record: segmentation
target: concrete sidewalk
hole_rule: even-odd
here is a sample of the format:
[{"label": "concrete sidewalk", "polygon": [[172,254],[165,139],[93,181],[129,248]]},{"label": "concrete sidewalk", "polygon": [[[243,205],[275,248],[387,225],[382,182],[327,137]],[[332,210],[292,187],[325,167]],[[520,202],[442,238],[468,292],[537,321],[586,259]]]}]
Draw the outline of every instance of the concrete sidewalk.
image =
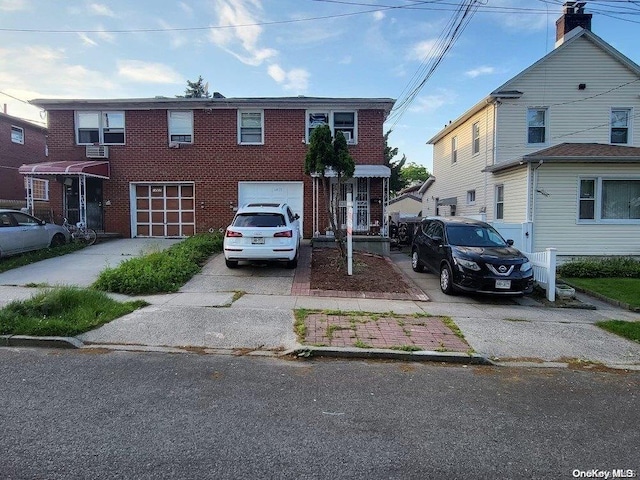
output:
[{"label": "concrete sidewalk", "polygon": [[[450,317],[461,330],[470,346],[482,357],[512,365],[522,362],[558,362],[565,365],[568,359],[602,363],[609,366],[640,369],[640,345],[606,332],[595,326],[595,322],[608,319],[640,321],[640,315],[589,299],[596,306],[597,310],[577,310],[545,307],[527,297],[519,299],[498,299],[491,297],[444,296],[439,291],[437,275],[412,272],[409,258],[406,254],[393,253],[391,259],[410,281],[425,292],[434,301],[395,300],[293,295],[295,271],[275,266],[254,266],[230,270],[225,267],[223,255],[213,256],[202,271],[181,288],[180,293],[137,297],[147,300],[151,305],[80,336],[80,340],[91,345],[116,346],[112,348],[153,348],[249,351],[280,351],[299,348],[294,331],[294,309],[303,309],[410,314],[425,314]],[[5,273],[0,276],[0,306],[11,299],[29,298],[37,289],[7,285]],[[15,279],[33,278],[23,273],[28,267],[12,270]],[[373,355],[384,350],[360,349],[360,353]],[[75,280],[74,271],[67,271],[68,279]],[[120,300],[130,299],[121,295],[111,295]],[[20,279],[16,284],[23,285],[30,283]],[[407,352],[394,352],[398,357]]]}]

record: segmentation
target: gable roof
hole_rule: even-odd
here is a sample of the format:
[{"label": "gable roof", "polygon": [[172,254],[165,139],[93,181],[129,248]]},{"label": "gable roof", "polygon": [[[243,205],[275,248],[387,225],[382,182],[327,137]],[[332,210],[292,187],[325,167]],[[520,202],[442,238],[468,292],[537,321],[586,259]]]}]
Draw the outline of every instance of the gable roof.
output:
[{"label": "gable roof", "polygon": [[478,112],[485,108],[490,104],[499,99],[508,98],[519,98],[523,93],[513,89],[513,84],[542,63],[553,57],[568,48],[580,38],[583,38],[591,42],[613,58],[618,61],[640,78],[640,66],[635,63],[592,32],[581,27],[578,27],[571,32],[570,38],[566,39],[562,44],[500,86],[440,131],[426,143],[428,144],[434,144]]},{"label": "gable roof", "polygon": [[515,160],[501,163],[489,166],[482,170],[494,173],[525,165],[528,163],[598,163],[640,163],[640,147],[636,147],[594,143],[562,143],[524,156]]}]

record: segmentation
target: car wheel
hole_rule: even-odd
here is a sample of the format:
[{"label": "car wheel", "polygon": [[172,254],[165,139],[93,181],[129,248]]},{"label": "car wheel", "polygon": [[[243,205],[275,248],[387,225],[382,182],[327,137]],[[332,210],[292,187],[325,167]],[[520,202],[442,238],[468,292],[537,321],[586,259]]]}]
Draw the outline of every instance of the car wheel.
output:
[{"label": "car wheel", "polygon": [[225,259],[226,266],[231,269],[237,268],[238,264],[238,261],[236,261]]},{"label": "car wheel", "polygon": [[451,270],[448,264],[444,264],[441,268],[440,275],[440,285],[442,292],[448,295],[454,295],[453,276]]},{"label": "car wheel", "polygon": [[50,244],[51,247],[55,247],[63,245],[67,242],[63,234],[59,233],[58,233],[53,236],[53,237]]},{"label": "car wheel", "polygon": [[416,248],[414,248],[412,252],[412,269],[416,272],[422,272],[424,269],[424,267],[420,261],[419,258],[418,252]]},{"label": "car wheel", "polygon": [[296,251],[296,255],[293,260],[287,261],[286,264],[286,268],[290,269],[294,269],[297,267],[298,261],[298,251]]}]

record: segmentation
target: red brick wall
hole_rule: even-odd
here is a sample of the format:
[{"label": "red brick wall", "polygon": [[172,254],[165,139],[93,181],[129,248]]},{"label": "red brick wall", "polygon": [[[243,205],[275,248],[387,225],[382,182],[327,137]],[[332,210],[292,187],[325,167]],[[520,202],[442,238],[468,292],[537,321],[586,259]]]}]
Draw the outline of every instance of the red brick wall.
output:
[{"label": "red brick wall", "polygon": [[[307,145],[302,142],[305,136],[305,110],[269,110],[264,111],[265,145],[237,145],[237,114],[235,109],[223,110],[194,110],[194,144],[172,149],[168,147],[167,110],[126,111],[126,146],[109,146],[110,179],[104,182],[104,202],[110,201],[110,205],[105,207],[105,231],[131,236],[129,182],[195,182],[197,232],[226,227],[232,218],[237,201],[238,181],[304,181],[305,238],[312,236],[312,181],[304,172],[304,161]],[[358,144],[349,147],[356,164],[384,164],[383,111],[366,110],[358,112]],[[50,111],[49,116],[50,130],[50,161],[85,159],[85,146],[75,146],[74,117],[73,111]],[[372,189],[371,196],[381,198],[380,194]]]},{"label": "red brick wall", "polygon": [[[0,200],[13,200],[22,201],[26,206],[24,183],[24,176],[18,173],[18,168],[24,164],[37,163],[47,161],[45,154],[46,140],[46,130],[19,119],[0,114]],[[11,125],[23,128],[24,134],[24,144],[15,143],[11,141]]]}]

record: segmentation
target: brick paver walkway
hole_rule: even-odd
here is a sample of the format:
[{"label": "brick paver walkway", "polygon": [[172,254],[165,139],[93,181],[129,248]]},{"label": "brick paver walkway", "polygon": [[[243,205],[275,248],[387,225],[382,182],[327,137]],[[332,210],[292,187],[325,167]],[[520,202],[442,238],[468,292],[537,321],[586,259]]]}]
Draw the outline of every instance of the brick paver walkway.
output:
[{"label": "brick paver walkway", "polygon": [[387,316],[381,316],[365,314],[341,315],[332,315],[319,312],[310,314],[305,318],[306,328],[306,335],[304,343],[308,345],[320,346],[378,348],[415,349],[437,351],[467,352],[471,348],[464,340],[459,337],[444,323],[440,317],[417,317],[409,315]]}]

